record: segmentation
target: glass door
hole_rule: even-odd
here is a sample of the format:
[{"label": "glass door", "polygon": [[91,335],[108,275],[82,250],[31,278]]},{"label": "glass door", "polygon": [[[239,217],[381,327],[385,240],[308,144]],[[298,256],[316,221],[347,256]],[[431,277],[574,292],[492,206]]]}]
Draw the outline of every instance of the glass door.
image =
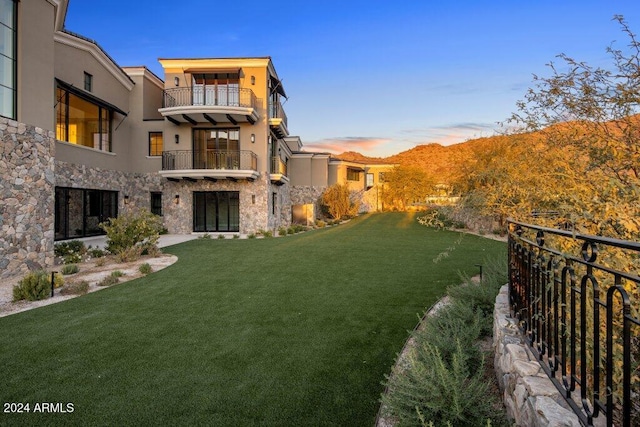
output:
[{"label": "glass door", "polygon": [[239,231],[239,192],[234,192],[220,191],[218,192],[194,192],[194,204],[193,208],[194,216],[194,232],[235,232]]}]

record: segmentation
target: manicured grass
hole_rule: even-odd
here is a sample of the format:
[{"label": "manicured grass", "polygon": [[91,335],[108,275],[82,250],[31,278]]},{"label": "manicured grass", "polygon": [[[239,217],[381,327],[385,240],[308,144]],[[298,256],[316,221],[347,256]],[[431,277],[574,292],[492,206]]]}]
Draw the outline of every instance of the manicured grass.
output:
[{"label": "manicured grass", "polygon": [[419,316],[445,292],[447,286],[459,283],[459,272],[475,274],[484,258],[505,255],[505,244],[474,236],[434,230],[418,225],[412,214],[391,213],[366,216],[336,227],[279,238],[247,240],[196,240],[167,249],[179,257],[177,264],[149,276],[76,299],[0,319],[0,402],[29,402],[33,411],[35,402],[74,403],[73,414],[0,414],[0,424],[155,425],[214,425],[218,426],[283,425],[372,425],[383,388],[381,383]]}]

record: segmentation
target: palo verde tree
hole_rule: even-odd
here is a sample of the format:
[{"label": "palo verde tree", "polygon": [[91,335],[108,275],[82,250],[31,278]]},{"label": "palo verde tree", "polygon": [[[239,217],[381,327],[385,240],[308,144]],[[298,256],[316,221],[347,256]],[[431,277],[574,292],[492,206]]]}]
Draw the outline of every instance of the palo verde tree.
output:
[{"label": "palo verde tree", "polygon": [[524,99],[517,104],[518,111],[508,121],[526,132],[538,131],[548,146],[565,153],[561,162],[535,164],[553,174],[557,183],[556,193],[562,194],[563,202],[556,207],[579,231],[633,240],[640,239],[640,137],[640,44],[622,16],[615,16],[614,20],[618,22],[628,39],[627,45],[620,49],[611,46],[606,50],[612,62],[608,68],[593,66],[564,54],[558,55],[562,65],[548,64],[552,72],[550,77],[534,76],[534,86],[527,91]]},{"label": "palo verde tree", "polygon": [[385,173],[385,181],[383,197],[386,206],[391,206],[404,211],[410,203],[417,201],[424,201],[425,197],[433,190],[433,183],[424,171],[419,168],[410,166],[401,166],[394,167],[391,171]]}]

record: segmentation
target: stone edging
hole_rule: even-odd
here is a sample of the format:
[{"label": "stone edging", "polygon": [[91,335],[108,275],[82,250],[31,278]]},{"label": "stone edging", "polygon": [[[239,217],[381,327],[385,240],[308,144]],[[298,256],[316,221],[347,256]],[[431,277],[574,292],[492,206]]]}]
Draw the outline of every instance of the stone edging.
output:
[{"label": "stone edging", "polygon": [[503,393],[503,402],[506,408],[508,417],[518,426],[549,427],[577,427],[581,425],[577,417],[568,407],[562,396],[543,370],[538,362],[524,342],[518,326],[518,320],[511,317],[509,304],[508,285],[504,285],[496,298],[494,309],[494,328],[493,332],[495,357],[494,366],[500,389]]}]

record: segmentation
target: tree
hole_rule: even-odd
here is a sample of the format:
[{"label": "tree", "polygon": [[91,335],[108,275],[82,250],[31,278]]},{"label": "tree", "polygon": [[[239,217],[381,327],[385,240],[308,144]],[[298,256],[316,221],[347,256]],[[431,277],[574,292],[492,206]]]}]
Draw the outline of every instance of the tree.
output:
[{"label": "tree", "polygon": [[355,216],[358,212],[360,204],[352,195],[347,185],[343,184],[334,184],[326,189],[321,196],[321,203],[332,218],[337,219],[341,219],[348,216]]},{"label": "tree", "polygon": [[424,171],[416,167],[408,166],[397,166],[389,172],[385,173],[385,183],[383,197],[386,206],[390,206],[405,210],[410,203],[418,201],[423,201],[433,188],[433,183]]}]

